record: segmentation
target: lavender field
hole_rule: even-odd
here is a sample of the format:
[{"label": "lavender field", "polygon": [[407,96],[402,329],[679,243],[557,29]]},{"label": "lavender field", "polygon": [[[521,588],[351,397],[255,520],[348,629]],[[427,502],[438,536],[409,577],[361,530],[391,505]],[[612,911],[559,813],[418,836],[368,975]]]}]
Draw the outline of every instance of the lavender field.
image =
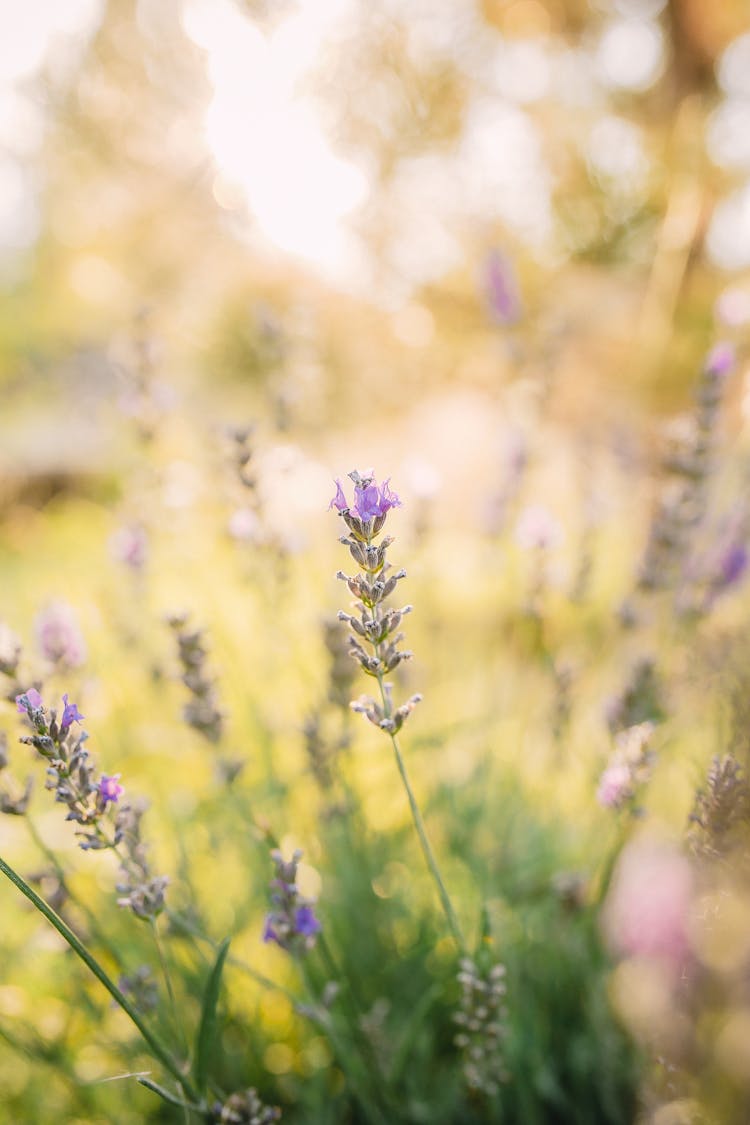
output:
[{"label": "lavender field", "polygon": [[0,6],[0,784],[0,1125],[220,1125],[742,1125],[750,1119],[750,21],[746,0],[382,0],[32,0]]}]

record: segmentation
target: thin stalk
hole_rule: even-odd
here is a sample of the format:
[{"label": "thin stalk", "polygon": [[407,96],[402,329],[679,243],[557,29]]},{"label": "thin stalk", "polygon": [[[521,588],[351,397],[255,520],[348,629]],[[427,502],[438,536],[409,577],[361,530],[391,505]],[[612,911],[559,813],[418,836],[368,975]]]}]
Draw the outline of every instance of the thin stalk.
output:
[{"label": "thin stalk", "polygon": [[184,1026],[177,1016],[177,1007],[169,969],[158,928],[158,920],[151,916],[150,920],[152,932],[162,973],[167,990],[171,1015],[177,1039],[185,1056],[189,1055]]},{"label": "thin stalk", "polygon": [[[398,770],[405,788],[413,820],[426,862],[437,888],[442,908],[451,934],[459,950],[463,955],[466,947],[457,916],[453,907],[428,837],[419,806],[411,784],[403,757],[395,734],[390,733],[391,740]],[[385,713],[388,714],[390,705],[385,691],[382,672],[377,677]]]},{"label": "thin stalk", "polygon": [[189,1098],[196,1103],[200,1101],[200,1097],[173,1058],[157,1037],[143,1021],[135,1008],[112,980],[100,964],[90,953],[63,919],[43,900],[23,878],[0,857],[0,870],[48,921],[57,931],[128,1016],[153,1054],[184,1090]]},{"label": "thin stalk", "polygon": [[[368,1087],[367,1072],[362,1075],[359,1068],[355,1065],[345,1042],[339,1038],[330,1017],[327,1012],[321,1023],[327,1035],[343,1069],[347,1072],[352,1091],[361,1103],[366,1112],[368,1121],[376,1125],[391,1125],[375,1100],[371,1099]],[[316,1005],[315,994],[302,956],[296,959],[311,1004]]]},{"label": "thin stalk", "polygon": [[58,879],[65,891],[67,899],[75,905],[85,917],[91,933],[102,948],[108,953],[119,969],[124,969],[123,961],[119,952],[100,928],[96,916],[91,909],[70,887],[67,881],[67,873],[62,866],[54,852],[49,848],[39,833],[32,819],[27,815],[24,819],[32,840],[52,866]]}]

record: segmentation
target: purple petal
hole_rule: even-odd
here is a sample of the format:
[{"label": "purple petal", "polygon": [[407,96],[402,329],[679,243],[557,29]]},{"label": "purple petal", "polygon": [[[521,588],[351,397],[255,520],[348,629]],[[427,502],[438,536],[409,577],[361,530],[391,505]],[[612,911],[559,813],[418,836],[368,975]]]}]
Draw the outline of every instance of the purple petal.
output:
[{"label": "purple petal", "polygon": [[340,512],[348,510],[349,506],[344,493],[340,479],[336,478],[335,482],[337,489],[336,493],[329,505],[329,510],[334,507]]},{"label": "purple petal", "polygon": [[64,694],[62,698],[64,705],[63,714],[61,720],[61,727],[64,731],[69,728],[73,722],[81,722],[85,717],[79,712],[76,703],[68,703],[68,694]]},{"label": "purple petal", "polygon": [[362,489],[355,489],[355,507],[358,515],[364,522],[383,514],[381,508],[379,490],[375,480]]},{"label": "purple petal", "polygon": [[15,701],[17,705],[17,711],[22,714],[30,714],[31,710],[39,710],[43,705],[40,693],[36,689],[32,688],[26,692],[20,694],[15,697]]}]

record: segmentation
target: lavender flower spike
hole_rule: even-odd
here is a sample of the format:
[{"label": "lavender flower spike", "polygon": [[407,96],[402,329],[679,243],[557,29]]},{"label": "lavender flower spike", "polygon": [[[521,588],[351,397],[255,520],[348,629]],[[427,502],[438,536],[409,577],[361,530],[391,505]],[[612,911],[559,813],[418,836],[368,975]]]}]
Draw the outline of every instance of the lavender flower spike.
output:
[{"label": "lavender flower spike", "polygon": [[297,850],[290,861],[284,861],[280,853],[274,850],[271,855],[276,869],[276,875],[271,884],[271,900],[274,907],[266,917],[262,936],[265,943],[274,942],[290,953],[305,953],[315,945],[317,935],[323,927],[314,912],[314,903],[301,895],[296,883],[298,863],[302,853]]}]

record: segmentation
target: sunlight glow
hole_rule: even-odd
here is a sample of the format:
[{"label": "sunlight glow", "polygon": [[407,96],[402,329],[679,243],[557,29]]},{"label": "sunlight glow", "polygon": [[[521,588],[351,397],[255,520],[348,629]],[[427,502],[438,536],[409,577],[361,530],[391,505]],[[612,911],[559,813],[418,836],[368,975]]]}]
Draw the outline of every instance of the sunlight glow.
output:
[{"label": "sunlight glow", "polygon": [[333,152],[311,98],[305,96],[301,86],[334,22],[340,18],[348,3],[338,2],[322,5],[302,4],[267,35],[252,23],[229,1],[188,0],[183,15],[184,31],[208,54],[207,67],[214,92],[205,120],[206,137],[223,178],[238,184],[262,233],[279,248],[314,263],[319,268],[334,275],[346,268],[354,251],[344,220],[368,197],[368,179],[362,170]]}]

